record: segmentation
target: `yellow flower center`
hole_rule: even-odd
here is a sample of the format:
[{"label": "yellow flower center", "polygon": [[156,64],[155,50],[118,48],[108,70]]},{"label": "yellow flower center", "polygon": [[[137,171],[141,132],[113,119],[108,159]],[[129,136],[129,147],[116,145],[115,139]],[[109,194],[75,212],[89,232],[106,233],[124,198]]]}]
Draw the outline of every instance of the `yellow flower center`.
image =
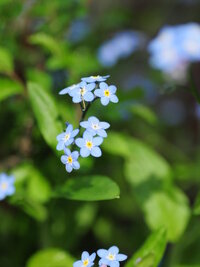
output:
[{"label": "yellow flower center", "polygon": [[90,77],[94,79],[99,78],[99,75],[95,76],[92,76]]},{"label": "yellow flower center", "polygon": [[4,190],[6,190],[8,188],[8,184],[5,182],[4,181],[1,185],[1,189]]},{"label": "yellow flower center", "polygon": [[65,141],[67,141],[69,139],[70,135],[68,134],[66,134],[65,137]]},{"label": "yellow flower center", "polygon": [[67,162],[70,164],[74,161],[73,160],[71,156],[68,156]]},{"label": "yellow flower center", "polygon": [[83,261],[83,266],[87,267],[86,266],[88,265],[89,261],[88,259],[87,259]]},{"label": "yellow flower center", "polygon": [[110,91],[108,89],[104,91],[104,95],[107,97],[111,96],[110,95]]},{"label": "yellow flower center", "polygon": [[99,128],[98,124],[94,124],[93,123],[92,128],[96,130],[96,129],[100,129]]},{"label": "yellow flower center", "polygon": [[80,89],[80,93],[82,97],[84,95],[86,91],[85,87],[84,87]]},{"label": "yellow flower center", "polygon": [[90,141],[86,141],[86,147],[89,149],[91,149],[93,145],[94,144]]},{"label": "yellow flower center", "polygon": [[111,254],[110,254],[106,257],[110,260],[114,260],[115,259],[115,255]]}]

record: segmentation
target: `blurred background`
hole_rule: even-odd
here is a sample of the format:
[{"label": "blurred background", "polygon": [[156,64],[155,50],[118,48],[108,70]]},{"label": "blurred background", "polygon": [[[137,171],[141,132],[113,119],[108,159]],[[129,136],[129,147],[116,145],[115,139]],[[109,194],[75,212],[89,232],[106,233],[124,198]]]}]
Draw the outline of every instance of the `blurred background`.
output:
[{"label": "blurred background", "polygon": [[[0,267],[20,267],[71,266],[74,258],[79,259],[83,249],[91,252],[114,245],[118,246],[121,252],[131,257],[143,244],[152,231],[164,226],[167,232],[165,252],[162,253],[160,266],[200,266],[200,231],[199,227],[200,201],[198,194],[200,187],[200,82],[199,78],[200,36],[198,27],[200,8],[200,2],[196,0],[153,1],[109,0],[56,0],[52,1],[20,0],[0,0],[0,170],[14,175],[16,179],[16,194],[0,202]],[[119,104],[110,104],[104,108],[97,100],[88,113],[108,122],[112,125],[108,132],[108,137],[102,147],[103,155],[100,159],[91,158],[81,159],[81,169],[68,175],[55,151],[56,139],[51,142],[49,135],[52,127],[52,119],[61,121],[64,130],[66,120],[76,126],[81,115],[79,105],[73,104],[69,96],[58,96],[59,91],[67,86],[79,82],[82,76],[99,75],[112,75],[108,82],[118,87]],[[84,201],[75,201],[64,198],[50,198],[51,194],[58,185],[62,185],[70,176],[77,180],[84,175],[99,175],[108,176],[120,186],[120,199],[90,202]],[[189,46],[196,53],[194,57],[187,57],[177,48],[176,55],[167,55],[171,50],[171,46],[152,60],[156,51],[151,48],[152,40],[157,40],[161,29],[169,26],[184,25],[192,22],[196,32],[183,37],[185,30],[174,46],[178,46],[186,40],[191,40],[195,37],[195,47]],[[45,110],[46,95],[54,100],[57,113],[51,112],[46,120],[38,114],[27,88],[27,82],[37,83],[43,93],[37,97]],[[132,266],[148,267],[157,266],[151,253],[149,258],[133,262]],[[63,263],[55,265],[46,265],[41,261],[50,259],[55,252],[64,257]],[[46,254],[33,261],[33,255],[46,248]],[[160,38],[155,46],[164,47],[166,38]],[[181,57],[175,65],[173,60],[177,57]],[[157,62],[163,58],[167,60],[162,64]],[[165,62],[170,63],[166,69]]]}]

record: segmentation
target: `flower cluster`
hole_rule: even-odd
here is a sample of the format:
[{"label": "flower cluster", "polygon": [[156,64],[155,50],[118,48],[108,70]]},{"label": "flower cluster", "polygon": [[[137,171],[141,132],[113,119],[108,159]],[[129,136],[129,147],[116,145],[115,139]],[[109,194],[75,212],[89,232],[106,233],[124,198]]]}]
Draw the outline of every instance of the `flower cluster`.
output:
[{"label": "flower cluster", "polygon": [[[128,257],[124,254],[119,254],[119,250],[118,247],[114,246],[113,246],[108,249],[109,250],[103,249],[99,249],[97,252],[97,254],[100,258],[99,262],[99,266],[104,267],[110,266],[111,267],[118,267],[120,266],[120,262],[126,260],[127,258]],[[92,253],[91,255],[86,251],[85,251],[82,253],[81,260],[77,261],[73,264],[73,267],[90,267],[94,265],[94,261],[96,257],[96,253]]]},{"label": "flower cluster", "polygon": [[[78,161],[79,155],[84,158],[90,155],[96,157],[100,157],[102,154],[101,148],[99,146],[103,143],[103,139],[107,137],[106,130],[110,127],[109,123],[100,121],[96,116],[90,116],[87,121],[82,121],[89,107],[90,103],[99,98],[102,105],[107,106],[109,102],[118,103],[118,97],[116,96],[116,92],[117,88],[113,85],[109,85],[105,82],[109,75],[105,76],[97,76],[93,76],[82,78],[80,84],[75,84],[64,89],[60,91],[59,95],[63,95],[67,94],[72,97],[72,101],[75,103],[80,103],[82,111],[82,118],[79,124],[79,129],[73,129],[72,125],[67,123],[66,130],[62,133],[57,136],[58,143],[56,149],[60,151],[64,151],[65,155],[61,156],[61,160],[65,167],[68,173],[75,169],[79,169],[80,165]],[[76,145],[80,151],[74,150],[73,152],[68,148],[71,144],[73,149]],[[81,126],[84,131],[81,137],[78,137],[78,135],[81,131]]]},{"label": "flower cluster", "polygon": [[163,27],[156,38],[150,42],[148,49],[151,55],[150,62],[152,66],[165,72],[173,72],[178,70],[184,66],[186,66],[191,62],[200,60],[200,25],[196,23],[189,23],[184,25],[172,26]]},{"label": "flower cluster", "polygon": [[2,200],[6,198],[8,196],[10,196],[14,194],[15,190],[14,184],[14,180],[15,180],[13,176],[8,176],[7,174],[3,173],[1,173],[0,176],[0,200]]}]

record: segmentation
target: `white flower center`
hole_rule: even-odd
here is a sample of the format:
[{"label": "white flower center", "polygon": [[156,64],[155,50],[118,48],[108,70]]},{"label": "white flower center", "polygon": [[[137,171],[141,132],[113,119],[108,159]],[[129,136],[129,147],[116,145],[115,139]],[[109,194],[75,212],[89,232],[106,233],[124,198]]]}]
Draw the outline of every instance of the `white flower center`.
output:
[{"label": "white flower center", "polygon": [[86,91],[85,87],[84,87],[80,89],[80,95],[83,96],[86,92]]},{"label": "white flower center", "polygon": [[115,256],[117,255],[109,253],[107,257],[107,259],[111,260],[111,261],[115,260]]},{"label": "white flower center", "polygon": [[64,140],[65,142],[69,140],[70,136],[70,134],[66,134],[64,138]]},{"label": "white flower center", "polygon": [[97,124],[92,124],[92,128],[95,130],[101,129],[100,128],[98,124]]}]

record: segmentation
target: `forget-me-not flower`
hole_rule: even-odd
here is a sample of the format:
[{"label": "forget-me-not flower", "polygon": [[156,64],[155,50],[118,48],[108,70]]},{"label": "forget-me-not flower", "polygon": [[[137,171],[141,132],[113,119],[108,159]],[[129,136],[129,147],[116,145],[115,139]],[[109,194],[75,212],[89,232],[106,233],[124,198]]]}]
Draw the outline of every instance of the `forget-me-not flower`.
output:
[{"label": "forget-me-not flower", "polygon": [[58,143],[56,149],[60,151],[61,150],[62,150],[66,147],[73,143],[74,139],[74,137],[78,134],[79,130],[80,129],[77,129],[73,130],[73,126],[70,124],[69,124],[66,129],[65,132],[62,133],[57,136],[57,139]]},{"label": "forget-me-not flower", "polygon": [[77,88],[71,92],[72,100],[75,103],[79,103],[83,101],[84,100],[88,102],[89,102],[93,101],[94,97],[94,95],[91,91],[95,88],[95,83],[92,83],[88,84],[85,82],[81,82]]},{"label": "forget-me-not flower", "polygon": [[107,133],[106,133],[105,129],[108,129],[110,126],[110,124],[106,122],[100,122],[99,119],[94,116],[92,116],[88,118],[88,121],[84,121],[80,122],[80,124],[84,129],[85,127],[87,131],[93,135],[93,136],[98,135],[104,138],[107,137]]},{"label": "forget-me-not flower", "polygon": [[62,89],[59,93],[61,95],[69,94],[71,97],[71,94],[74,94],[72,93],[73,91],[74,90],[78,88],[79,88],[79,82],[78,84],[74,84],[66,88]]},{"label": "forget-me-not flower", "polygon": [[92,253],[90,256],[89,253],[86,251],[84,251],[81,256],[81,260],[77,261],[73,264],[73,267],[90,267],[94,265],[94,261],[96,256],[96,253]]},{"label": "forget-me-not flower", "polygon": [[117,89],[116,86],[113,85],[109,86],[104,82],[101,82],[99,86],[100,88],[101,89],[96,89],[94,92],[95,95],[99,97],[100,97],[100,98],[102,105],[107,106],[110,101],[114,103],[116,103],[118,102],[118,98],[115,94]]},{"label": "forget-me-not flower", "polygon": [[99,260],[99,265],[106,265],[112,267],[118,267],[120,266],[119,262],[127,259],[127,256],[123,254],[119,254],[119,250],[118,247],[114,246],[113,246],[108,249],[109,250],[103,249],[99,249],[97,252],[98,256],[102,259]]},{"label": "forget-me-not flower", "polygon": [[14,180],[15,180],[13,176],[8,176],[7,174],[3,173],[1,173],[0,176],[0,200],[2,200],[6,198],[6,196],[10,196],[14,194],[15,190],[14,184]]},{"label": "forget-me-not flower", "polygon": [[90,155],[94,156],[95,157],[100,157],[102,154],[101,150],[99,147],[99,145],[101,145],[103,141],[103,138],[101,137],[93,137],[93,135],[87,131],[85,131],[83,135],[83,138],[77,138],[75,141],[76,144],[79,148],[80,146],[80,155],[83,157],[87,157]]},{"label": "forget-me-not flower", "polygon": [[78,151],[75,151],[71,152],[70,149],[66,148],[64,148],[65,155],[61,156],[61,161],[64,165],[65,164],[66,171],[70,173],[73,169],[79,169],[80,167],[80,165],[78,161],[77,162],[79,155]]},{"label": "forget-me-not flower", "polygon": [[91,76],[82,78],[81,80],[88,83],[98,82],[102,82],[108,80],[106,79],[110,77],[110,75],[102,76],[98,75],[96,76]]}]

